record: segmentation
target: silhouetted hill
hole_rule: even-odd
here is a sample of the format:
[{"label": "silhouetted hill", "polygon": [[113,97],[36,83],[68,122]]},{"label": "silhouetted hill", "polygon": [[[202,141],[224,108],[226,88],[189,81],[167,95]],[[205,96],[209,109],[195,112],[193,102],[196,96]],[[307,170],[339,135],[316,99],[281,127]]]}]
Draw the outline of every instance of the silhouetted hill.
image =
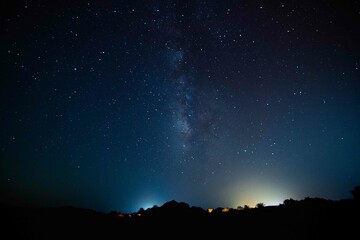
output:
[{"label": "silhouetted hill", "polygon": [[289,199],[279,206],[264,207],[240,210],[219,208],[211,213],[197,207],[190,207],[187,203],[172,201],[166,203],[160,207],[156,207],[130,214],[114,212],[106,214],[86,209],[70,207],[32,209],[1,205],[0,212],[4,230],[3,234],[9,234],[9,239],[82,239],[87,238],[112,239],[121,238],[128,235],[135,237],[155,237],[159,238],[191,237],[196,235],[200,237],[211,237],[218,236],[227,237],[238,236],[238,238],[247,238],[258,239],[262,238],[291,239],[320,239],[337,236],[342,239],[351,238],[357,238],[360,208],[357,201],[349,200],[334,201],[316,198],[307,198],[300,201]]}]

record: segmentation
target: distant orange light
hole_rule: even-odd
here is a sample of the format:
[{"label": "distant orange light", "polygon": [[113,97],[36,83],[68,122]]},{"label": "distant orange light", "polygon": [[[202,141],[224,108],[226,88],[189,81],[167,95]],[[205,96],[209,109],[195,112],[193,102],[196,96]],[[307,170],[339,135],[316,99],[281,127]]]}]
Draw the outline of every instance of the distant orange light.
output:
[{"label": "distant orange light", "polygon": [[223,207],[222,212],[229,212],[229,208],[224,208]]},{"label": "distant orange light", "polygon": [[212,213],[214,209],[212,208],[208,208],[207,211],[208,213]]},{"label": "distant orange light", "polygon": [[139,213],[136,215],[139,217],[143,216]]},{"label": "distant orange light", "polygon": [[121,213],[120,214],[119,212],[118,217],[122,217],[121,218],[125,216]]}]

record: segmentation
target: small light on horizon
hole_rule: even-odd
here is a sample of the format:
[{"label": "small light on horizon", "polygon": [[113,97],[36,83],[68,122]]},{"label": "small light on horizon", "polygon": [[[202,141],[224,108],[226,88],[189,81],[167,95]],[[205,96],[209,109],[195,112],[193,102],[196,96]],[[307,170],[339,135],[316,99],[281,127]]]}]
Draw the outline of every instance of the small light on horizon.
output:
[{"label": "small light on horizon", "polygon": [[230,209],[228,208],[224,208],[223,207],[222,212],[229,212]]}]

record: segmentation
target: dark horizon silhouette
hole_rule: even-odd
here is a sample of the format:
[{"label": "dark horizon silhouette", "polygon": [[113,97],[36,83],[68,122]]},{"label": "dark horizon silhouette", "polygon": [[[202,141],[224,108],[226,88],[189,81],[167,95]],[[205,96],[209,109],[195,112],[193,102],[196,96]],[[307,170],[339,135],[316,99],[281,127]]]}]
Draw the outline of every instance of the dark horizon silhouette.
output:
[{"label": "dark horizon silhouette", "polygon": [[358,217],[360,213],[360,204],[359,197],[360,186],[356,186],[352,191],[353,199],[333,200],[307,197],[301,200],[286,199],[283,203],[277,206],[264,206],[261,202],[254,208],[243,207],[232,209],[219,207],[212,210],[205,209],[172,200],[161,205],[131,213],[124,213],[113,211],[106,213],[97,212],[89,209],[70,207],[48,208],[24,208],[6,205],[0,205],[0,213],[4,228],[5,234],[11,238],[42,239],[70,239],[90,237],[98,237],[102,239],[115,239],[120,236],[149,237],[162,237],[193,236],[197,235],[205,237],[216,236],[231,236],[235,234],[240,237],[251,237],[255,239],[265,237],[274,237],[282,239],[319,239],[336,236],[343,238],[358,236]]}]

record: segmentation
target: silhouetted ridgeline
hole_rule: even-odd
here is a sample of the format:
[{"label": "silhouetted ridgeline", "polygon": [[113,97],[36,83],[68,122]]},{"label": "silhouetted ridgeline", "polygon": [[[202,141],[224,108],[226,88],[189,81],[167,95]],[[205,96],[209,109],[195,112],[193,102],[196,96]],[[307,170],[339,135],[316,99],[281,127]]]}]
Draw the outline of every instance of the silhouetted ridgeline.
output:
[{"label": "silhouetted ridgeline", "polygon": [[334,201],[316,198],[307,198],[300,201],[289,199],[279,206],[263,207],[248,209],[225,209],[219,208],[214,210],[210,213],[206,210],[196,207],[191,207],[187,204],[174,201],[167,202],[162,206],[145,210],[141,209],[136,213],[128,214],[113,212],[106,214],[84,209],[70,207],[35,209],[23,208],[1,205],[2,234],[9,234],[9,239],[83,239],[87,238],[94,239],[119,239],[127,236],[138,237],[161,237],[169,239],[177,237],[191,237],[195,236],[206,237],[235,237],[241,239],[249,238],[284,239],[323,239],[329,237],[337,237],[343,239],[358,239],[358,233],[360,206],[359,201],[349,200]]}]

